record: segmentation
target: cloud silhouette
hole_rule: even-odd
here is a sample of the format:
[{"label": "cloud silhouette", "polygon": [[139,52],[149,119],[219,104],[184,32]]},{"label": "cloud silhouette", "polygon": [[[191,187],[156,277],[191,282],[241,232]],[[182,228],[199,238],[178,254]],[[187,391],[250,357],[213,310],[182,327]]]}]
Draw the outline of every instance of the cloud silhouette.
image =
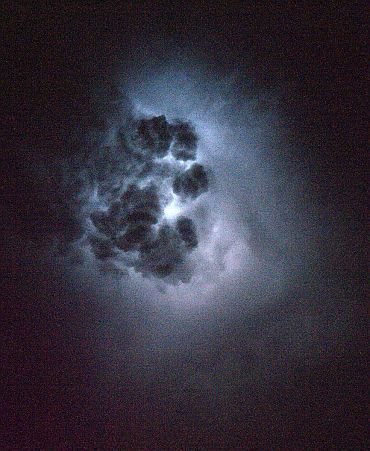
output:
[{"label": "cloud silhouette", "polygon": [[[194,126],[189,122],[175,120],[170,123],[163,115],[135,119],[131,118],[119,126],[108,145],[102,144],[90,154],[84,172],[87,185],[86,210],[90,212],[85,224],[88,235],[87,242],[92,253],[98,261],[107,262],[100,267],[106,272],[120,274],[119,262],[143,274],[163,279],[172,274],[171,283],[189,280],[189,267],[186,263],[188,254],[198,246],[196,226],[191,218],[183,216],[174,219],[176,224],[168,223],[164,212],[167,205],[173,201],[174,193],[178,194],[184,205],[208,189],[208,179],[206,171],[202,165],[194,162],[189,168],[184,162],[188,160],[195,160],[198,138]],[[166,158],[170,150],[174,157],[171,161]]]},{"label": "cloud silhouette", "polygon": [[190,197],[191,198],[195,198],[208,190],[208,177],[206,172],[203,166],[195,162],[189,169],[181,173],[176,176],[173,182],[173,188],[174,192],[184,198]]}]

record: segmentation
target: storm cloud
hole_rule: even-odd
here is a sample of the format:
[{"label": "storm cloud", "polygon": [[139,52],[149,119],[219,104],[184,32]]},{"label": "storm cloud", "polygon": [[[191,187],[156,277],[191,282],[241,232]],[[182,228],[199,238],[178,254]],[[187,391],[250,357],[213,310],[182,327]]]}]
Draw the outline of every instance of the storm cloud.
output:
[{"label": "storm cloud", "polygon": [[351,41],[350,8],[334,5],[305,8],[222,5],[164,4],[159,10],[150,2],[106,2],[79,6],[47,4],[34,8],[14,2],[3,2],[13,26],[6,29],[10,48],[3,60],[10,71],[4,74],[5,141],[2,184],[5,191],[2,217],[4,302],[5,435],[5,448],[70,449],[366,449],[366,427],[363,418],[367,347],[361,259],[366,235],[360,230],[364,174],[359,163],[356,130],[363,125],[355,115],[362,111],[361,93],[353,69],[362,65],[345,41]]},{"label": "storm cloud", "polygon": [[145,119],[140,119],[137,123],[133,138],[133,145],[141,149],[148,154],[153,156],[164,157],[168,152],[172,138],[169,125],[164,115]]},{"label": "storm cloud", "polygon": [[187,206],[194,199],[208,190],[208,179],[204,166],[196,162],[197,146],[199,139],[194,126],[191,122],[177,119],[169,122],[164,115],[137,117],[131,114],[127,120],[107,129],[106,137],[102,137],[101,144],[93,148],[85,164],[81,164],[79,178],[85,182],[77,195],[68,200],[72,205],[77,204],[77,197],[81,198],[78,215],[85,238],[80,239],[73,246],[89,249],[96,260],[104,263],[102,270],[118,274],[122,265],[146,276],[153,276],[163,280],[172,275],[171,283],[184,282],[189,281],[192,271],[187,260],[188,254],[199,245],[196,227],[191,217],[167,218],[166,213],[178,194],[179,211]]}]

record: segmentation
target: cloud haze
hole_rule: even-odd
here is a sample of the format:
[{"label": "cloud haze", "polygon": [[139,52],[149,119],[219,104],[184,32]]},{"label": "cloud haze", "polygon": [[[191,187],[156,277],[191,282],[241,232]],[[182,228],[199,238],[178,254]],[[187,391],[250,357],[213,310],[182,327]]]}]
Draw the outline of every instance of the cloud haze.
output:
[{"label": "cloud haze", "polygon": [[359,148],[352,138],[361,123],[351,115],[359,110],[350,96],[354,89],[350,55],[341,36],[348,35],[348,14],[337,7],[307,16],[305,8],[288,8],[283,12],[261,6],[205,5],[155,8],[151,2],[105,2],[97,5],[43,5],[35,9],[4,2],[15,31],[5,62],[9,70],[3,88],[6,138],[2,176],[4,192],[1,218],[5,292],[5,381],[11,447],[57,448],[148,449],[264,449],[333,447],[359,449],[362,373],[361,366],[366,359],[364,306],[359,299],[363,285],[359,268],[365,244],[360,224],[363,175],[356,159]]}]

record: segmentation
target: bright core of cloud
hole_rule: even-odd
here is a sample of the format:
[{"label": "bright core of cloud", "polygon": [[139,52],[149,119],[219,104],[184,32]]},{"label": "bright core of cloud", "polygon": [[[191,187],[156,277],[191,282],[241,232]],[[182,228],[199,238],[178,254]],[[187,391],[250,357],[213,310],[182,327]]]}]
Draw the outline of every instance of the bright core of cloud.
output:
[{"label": "bright core of cloud", "polygon": [[165,206],[164,211],[164,217],[169,220],[173,220],[174,219],[180,215],[182,210],[182,206],[177,196],[173,194],[172,195],[172,200]]}]

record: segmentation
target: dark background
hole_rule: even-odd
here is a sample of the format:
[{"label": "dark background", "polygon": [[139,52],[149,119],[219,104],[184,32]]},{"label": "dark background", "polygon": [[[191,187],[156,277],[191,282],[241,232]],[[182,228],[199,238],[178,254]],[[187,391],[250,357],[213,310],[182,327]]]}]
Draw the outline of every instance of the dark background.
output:
[{"label": "dark background", "polygon": [[[304,2],[282,7],[263,2],[257,7],[233,2],[172,4],[148,2],[103,2],[92,5],[52,2],[41,2],[32,7],[26,2],[2,2],[1,11],[4,36],[1,48],[5,71],[1,78],[2,123],[1,170],[1,216],[2,266],[4,289],[2,296],[2,382],[4,396],[2,448],[59,448],[81,447],[147,449],[247,449],[251,447],[297,449],[313,448],[366,449],[365,425],[367,390],[365,382],[366,352],[366,330],[364,288],[366,166],[365,161],[366,131],[366,13],[360,2]],[[123,366],[118,368],[109,351],[130,339],[130,328],[121,326],[130,319],[114,322],[115,309],[100,299],[98,291],[84,289],[84,280],[72,284],[53,259],[40,258],[52,229],[67,227],[49,212],[48,197],[53,181],[35,179],[31,168],[40,161],[74,152],[70,141],[76,127],[99,127],[89,95],[95,85],[108,86],[122,63],[129,66],[145,56],[143,42],[157,42],[162,51],[168,41],[173,46],[196,48],[218,72],[226,74],[235,66],[242,68],[258,93],[281,85],[288,92],[279,108],[293,145],[286,147],[286,159],[306,172],[309,182],[308,197],[317,210],[326,212],[336,233],[324,244],[322,270],[329,283],[339,280],[345,296],[338,302],[338,309],[351,311],[350,325],[341,338],[330,343],[330,356],[311,365],[288,366],[282,381],[268,380],[252,394],[253,384],[233,392],[232,408],[214,405],[213,412],[202,409],[204,395],[194,385],[178,405],[166,402],[166,381],[172,368],[163,369],[161,388],[142,387]],[[301,285],[287,295],[300,300],[288,313],[276,303],[257,318],[253,327],[260,331],[313,307]],[[220,328],[212,336],[213,345],[224,357],[232,350],[248,371],[248,355],[243,354],[243,341],[254,331],[243,332],[242,324],[231,335]],[[100,323],[112,320],[112,325],[104,337],[96,332]],[[327,299],[317,299],[314,304],[325,306]],[[209,360],[192,356],[207,366]],[[107,349],[105,362],[101,349]]]}]

